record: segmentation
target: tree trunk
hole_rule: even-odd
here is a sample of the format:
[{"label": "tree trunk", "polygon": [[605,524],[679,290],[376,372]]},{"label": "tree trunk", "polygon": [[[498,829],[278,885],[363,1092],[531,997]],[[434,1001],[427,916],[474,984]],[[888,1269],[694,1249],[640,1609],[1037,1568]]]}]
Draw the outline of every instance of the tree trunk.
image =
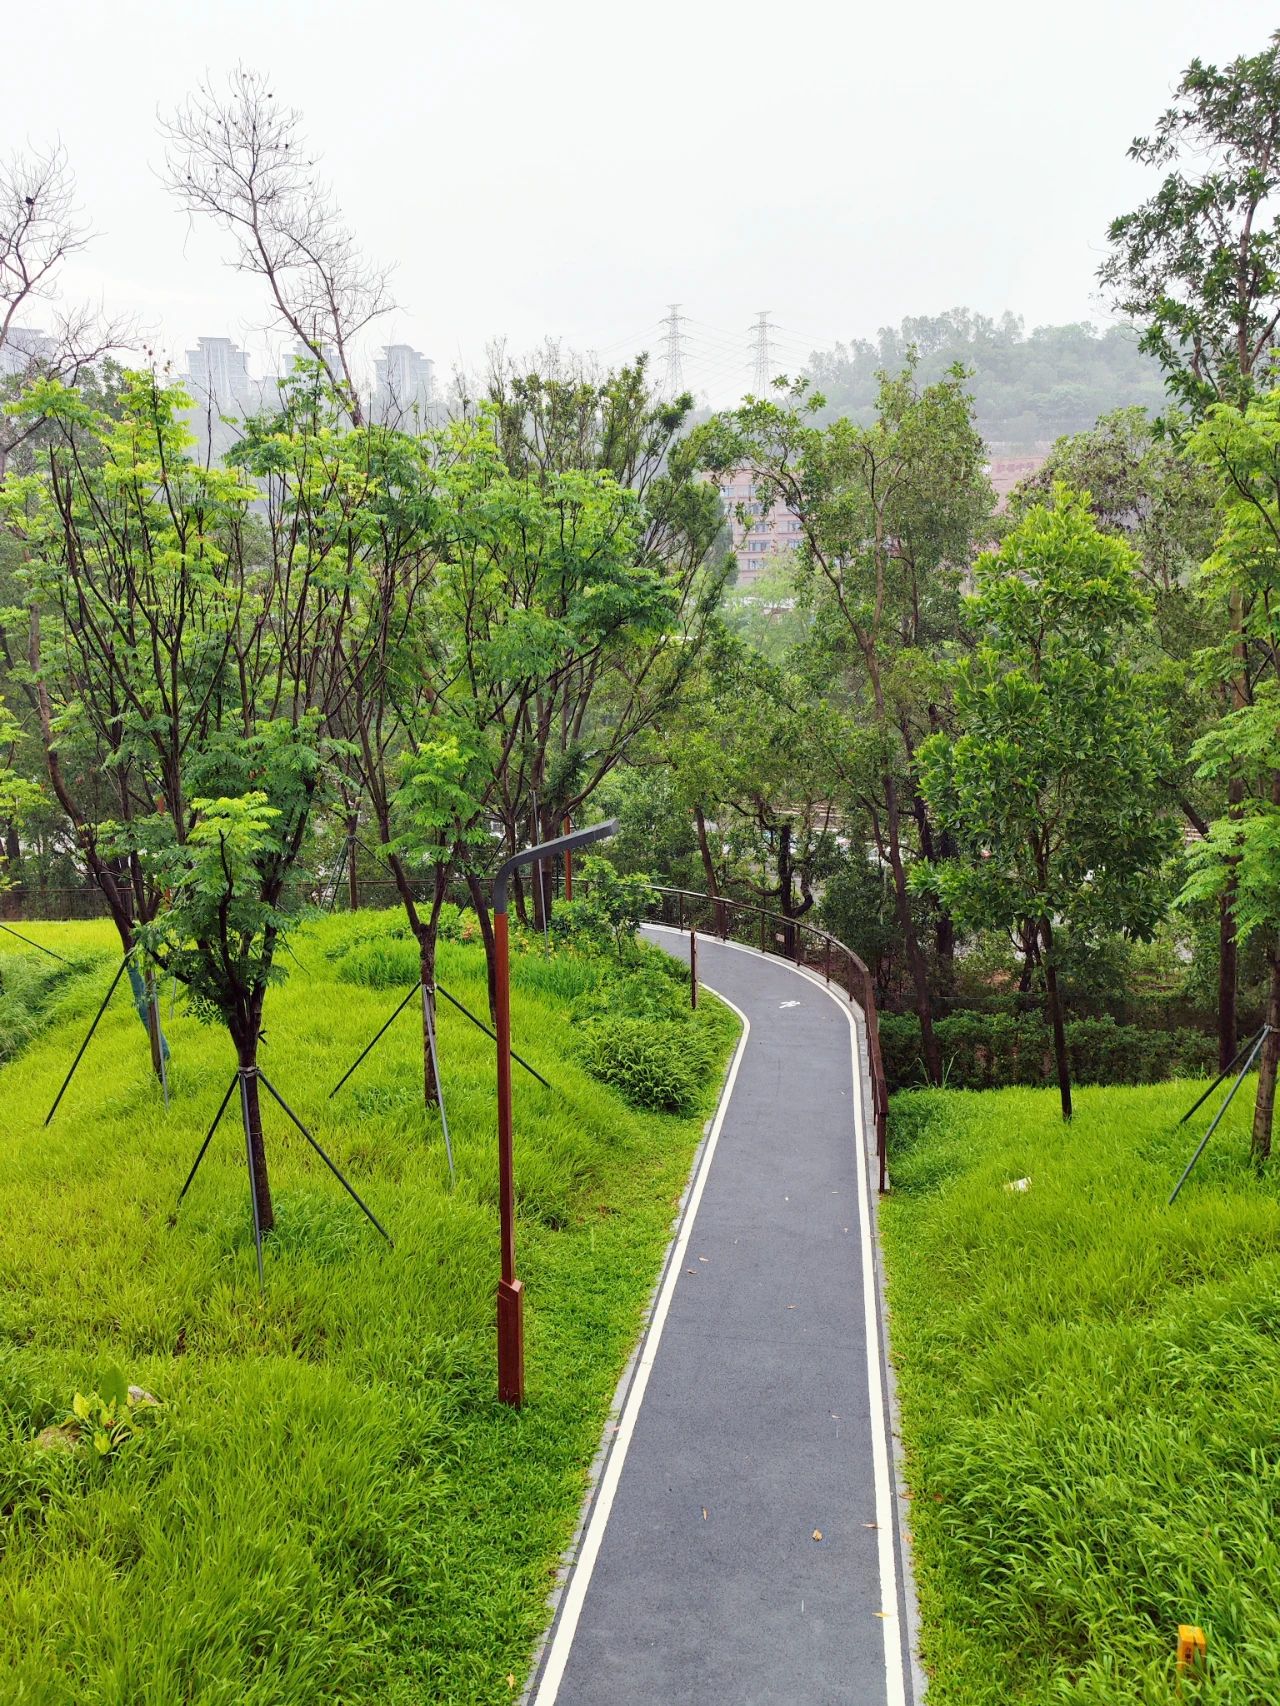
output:
[{"label": "tree trunk", "polygon": [[938,962],[938,975],[942,994],[950,994],[954,987],[955,930],[953,921],[946,911],[940,908],[935,913],[935,944]]},{"label": "tree trunk", "polygon": [[901,852],[900,827],[896,782],[892,776],[884,776],[886,807],[888,852],[893,876],[898,917],[914,991],[916,1010],[921,1030],[922,1049],[927,1078],[932,1085],[942,1084],[941,1054],[933,1028],[932,1002],[927,967],[911,914],[909,894]]},{"label": "tree trunk", "polygon": [[252,1186],[259,1228],[265,1234],[274,1227],[274,1211],[270,1187],[260,1108],[257,1060],[259,1029],[255,1024],[248,1036],[236,1047],[243,1088],[242,1115],[248,1126],[247,1143],[252,1175]]},{"label": "tree trunk", "polygon": [[147,970],[144,983],[148,1033],[153,1071],[156,1076],[163,1079],[164,1073],[163,1055],[165,1046],[161,1023],[158,988],[154,970]]},{"label": "tree trunk", "polygon": [[[1238,878],[1233,864],[1219,903],[1218,1051],[1220,1071],[1226,1071],[1238,1049],[1238,947],[1235,916],[1235,906]],[[1228,791],[1228,816],[1238,818],[1242,810],[1243,784],[1239,779],[1232,779]]]},{"label": "tree trunk", "polygon": [[469,872],[467,876],[468,889],[479,921],[485,951],[489,1007],[491,1020],[496,1019],[497,979],[496,945],[491,914],[481,881],[476,874]]},{"label": "tree trunk", "polygon": [[1237,1051],[1237,1012],[1238,954],[1234,915],[1236,879],[1232,873],[1219,901],[1219,966],[1217,1023],[1219,1072],[1226,1072]]},{"label": "tree trunk", "polygon": [[[939,900],[935,902],[935,941],[938,978],[941,991],[949,995],[955,990],[955,953],[956,935],[954,921]],[[955,856],[956,849],[954,837],[947,831],[940,836],[937,851],[938,861],[944,861]]]},{"label": "tree trunk", "polygon": [[[1235,908],[1237,877],[1233,868],[1220,901],[1218,1017],[1219,1071],[1225,1071],[1236,1053],[1238,1045],[1238,953]],[[1229,604],[1231,625],[1236,637],[1234,652],[1239,668],[1231,683],[1231,706],[1234,711],[1244,708],[1250,699],[1248,655],[1243,637],[1243,595],[1238,588],[1231,591]],[[1239,818],[1243,809],[1244,787],[1241,778],[1232,778],[1228,785],[1227,803],[1229,818]]]},{"label": "tree trunk", "polygon": [[1022,967],[1019,975],[1018,992],[1019,999],[1018,1012],[1028,1011],[1033,1003],[1034,972],[1038,963],[1035,926],[1019,925],[1019,932],[1022,957]]},{"label": "tree trunk", "polygon": [[1278,1065],[1280,1065],[1280,941],[1273,941],[1269,954],[1269,987],[1266,1020],[1271,1028],[1262,1046],[1252,1132],[1251,1151],[1256,1165],[1261,1166],[1270,1158],[1273,1117]]},{"label": "tree trunk", "polygon": [[719,891],[714,861],[710,849],[706,822],[703,807],[698,803],[694,808],[695,828],[708,896],[714,901],[719,900]]},{"label": "tree trunk", "polygon": [[8,820],[4,827],[4,853],[7,869],[7,875],[13,885],[11,892],[18,899],[26,892],[21,869],[21,846],[18,828],[14,822]]},{"label": "tree trunk", "polygon": [[358,820],[354,818],[347,818],[347,874],[349,907],[352,912],[359,910],[360,898],[357,865],[357,843],[356,838]]},{"label": "tree trunk", "polygon": [[1073,1114],[1069,1064],[1065,1033],[1065,1026],[1058,986],[1051,924],[1047,918],[1040,922],[1044,948],[1043,961],[1047,1005],[1053,1035],[1055,1058],[1063,1120],[1070,1122]]}]

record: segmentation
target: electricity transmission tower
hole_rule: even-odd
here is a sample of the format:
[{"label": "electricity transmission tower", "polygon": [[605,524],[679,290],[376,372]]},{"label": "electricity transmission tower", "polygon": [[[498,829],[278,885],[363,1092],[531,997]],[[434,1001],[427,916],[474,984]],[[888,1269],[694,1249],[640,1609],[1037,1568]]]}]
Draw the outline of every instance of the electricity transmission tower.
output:
[{"label": "electricity transmission tower", "polygon": [[683,347],[684,341],[681,326],[680,304],[669,304],[669,313],[661,323],[665,328],[665,388],[668,398],[674,398],[684,391],[683,364]]},{"label": "electricity transmission tower", "polygon": [[753,357],[753,376],[752,393],[757,397],[762,397],[767,393],[772,377],[772,369],[769,345],[769,333],[780,329],[768,320],[769,309],[759,312],[751,329],[754,334]]}]

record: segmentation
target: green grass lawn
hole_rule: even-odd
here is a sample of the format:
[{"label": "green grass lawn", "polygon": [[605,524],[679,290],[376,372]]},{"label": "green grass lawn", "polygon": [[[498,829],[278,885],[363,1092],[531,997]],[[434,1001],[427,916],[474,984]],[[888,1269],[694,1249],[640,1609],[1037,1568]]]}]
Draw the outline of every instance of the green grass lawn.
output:
[{"label": "green grass lawn", "polygon": [[[931,1706],[989,1706],[1013,1702],[1168,1703],[1174,1698],[1173,1655],[1178,1623],[1201,1624],[1208,1634],[1210,1681],[1186,1688],[1186,1699],[1258,1706],[1280,1700],[1280,1192],[1274,1172],[1259,1183],[1247,1166],[1249,1084],[1173,1209],[1164,1204],[1212,1109],[1178,1131],[1174,1125],[1203,1085],[1081,1090],[1073,1125],[1063,1128],[1054,1091],[928,1092],[896,1097],[891,1116],[894,1193],[883,1209],[895,1359],[899,1373]],[[1026,1176],[1026,1193],[1003,1187]]]},{"label": "green grass lawn", "polygon": [[[600,980],[601,959],[520,941],[514,969],[514,1044],[553,1081],[549,1092],[515,1068],[518,1257],[527,1292],[528,1405],[518,1414],[495,1402],[494,1316],[498,1250],[493,1044],[445,1005],[438,1024],[459,1182],[450,1190],[438,1121],[421,1106],[420,1023],[407,1013],[335,1102],[327,1091],[394,1006],[411,945],[385,943],[395,914],[315,921],[294,937],[288,981],[269,995],[262,1065],[396,1238],[389,1250],[279,1112],[263,1098],[278,1225],[268,1244],[266,1298],[258,1290],[239,1121],[225,1122],[176,1220],[174,1199],[235,1064],[226,1036],[178,1012],[170,1024],[172,1106],[164,1113],[145,1038],[123,984],[52,1126],[40,1124],[119,957],[108,925],[31,925],[30,934],[89,965],[36,989],[35,957],[10,940],[0,957],[11,1009],[0,1102],[0,1700],[52,1706],[364,1702],[503,1702],[517,1696],[543,1625],[557,1558],[570,1539],[614,1385],[636,1338],[696,1143],[736,1030],[728,1011],[708,1000],[695,1021],[712,1061],[700,1110],[685,1117],[638,1113],[583,1070],[568,1007]],[[38,1448],[35,1434],[64,1417],[76,1392],[100,1390],[116,1371],[160,1397],[163,1407],[113,1457]],[[441,944],[439,978],[478,1013],[485,1009],[482,950],[461,942]]]}]

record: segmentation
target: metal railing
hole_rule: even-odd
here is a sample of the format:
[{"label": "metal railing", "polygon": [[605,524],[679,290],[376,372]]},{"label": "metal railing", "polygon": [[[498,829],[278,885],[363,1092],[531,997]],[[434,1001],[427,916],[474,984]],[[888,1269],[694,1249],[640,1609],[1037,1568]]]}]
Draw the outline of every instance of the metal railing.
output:
[{"label": "metal railing", "polygon": [[753,946],[823,975],[828,983],[835,982],[862,1010],[865,1020],[880,1191],[887,1189],[887,1158],[886,1145],[888,1094],[880,1044],[878,1017],[872,975],[863,960],[840,940],[817,927],[746,902],[653,884],[651,888],[661,923]]}]

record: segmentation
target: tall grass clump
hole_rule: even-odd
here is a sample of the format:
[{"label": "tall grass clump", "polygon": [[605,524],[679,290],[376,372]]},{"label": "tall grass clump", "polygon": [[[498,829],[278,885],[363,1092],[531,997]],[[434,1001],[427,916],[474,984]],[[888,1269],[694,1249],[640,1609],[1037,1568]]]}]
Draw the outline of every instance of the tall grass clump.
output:
[{"label": "tall grass clump", "polygon": [[1180,1129],[1176,1123],[1203,1085],[1180,1083],[1147,1088],[1082,1090],[1071,1126],[1063,1126],[1052,1091],[922,1092],[896,1097],[891,1116],[894,1191],[883,1207],[894,1352],[899,1378],[931,1701],[936,1706],[1071,1702],[1118,1706],[1171,1701],[1177,1625],[1200,1624],[1208,1634],[1209,1679],[1186,1685],[1186,1700],[1248,1706],[1280,1699],[1280,1205],[1276,1184],[1248,1166],[1247,1107],[1234,1108],[1175,1206],[1166,1200],[1213,1108]]},{"label": "tall grass clump", "polygon": [[[619,971],[611,958],[519,940],[513,966],[513,1042],[554,1087],[516,1076],[517,1253],[526,1288],[528,1403],[518,1414],[496,1403],[494,1317],[498,1254],[493,1042],[448,1005],[438,1013],[442,1076],[458,1172],[451,1187],[437,1110],[422,1105],[420,1028],[411,1006],[336,1099],[327,1092],[394,1007],[398,935],[389,920],[358,914],[317,919],[293,936],[288,979],[269,994],[263,1067],[396,1239],[387,1248],[277,1110],[266,1115],[278,1223],[267,1243],[266,1295],[257,1287],[243,1141],[233,1117],[219,1132],[179,1213],[175,1196],[236,1064],[225,1036],[165,1002],[172,1104],[165,1113],[133,1003],[119,991],[53,1123],[40,1123],[111,972],[110,925],[45,926],[59,953],[103,957],[92,977],[70,979],[56,1015],[1,1072],[0,1178],[0,1698],[27,1706],[79,1706],[86,1700],[213,1706],[491,1705],[516,1699],[542,1629],[558,1559],[571,1537],[614,1387],[639,1332],[702,1122],[643,1114],[585,1070],[577,1051],[571,1001]],[[487,1008],[484,956],[478,941],[441,943],[439,977],[479,1015]],[[125,1380],[160,1400],[134,1428],[114,1398]],[[72,1441],[81,1412],[100,1419],[115,1404],[107,1449]],[[729,1016],[708,1059],[704,1096],[712,1097],[734,1029]]]},{"label": "tall grass clump", "polygon": [[[96,970],[108,966],[108,956],[103,952],[73,954],[61,961],[14,942],[13,947],[0,947],[0,1063],[13,1059],[50,1023],[79,1009],[87,978]],[[104,975],[102,994],[113,973],[110,969]]]}]

